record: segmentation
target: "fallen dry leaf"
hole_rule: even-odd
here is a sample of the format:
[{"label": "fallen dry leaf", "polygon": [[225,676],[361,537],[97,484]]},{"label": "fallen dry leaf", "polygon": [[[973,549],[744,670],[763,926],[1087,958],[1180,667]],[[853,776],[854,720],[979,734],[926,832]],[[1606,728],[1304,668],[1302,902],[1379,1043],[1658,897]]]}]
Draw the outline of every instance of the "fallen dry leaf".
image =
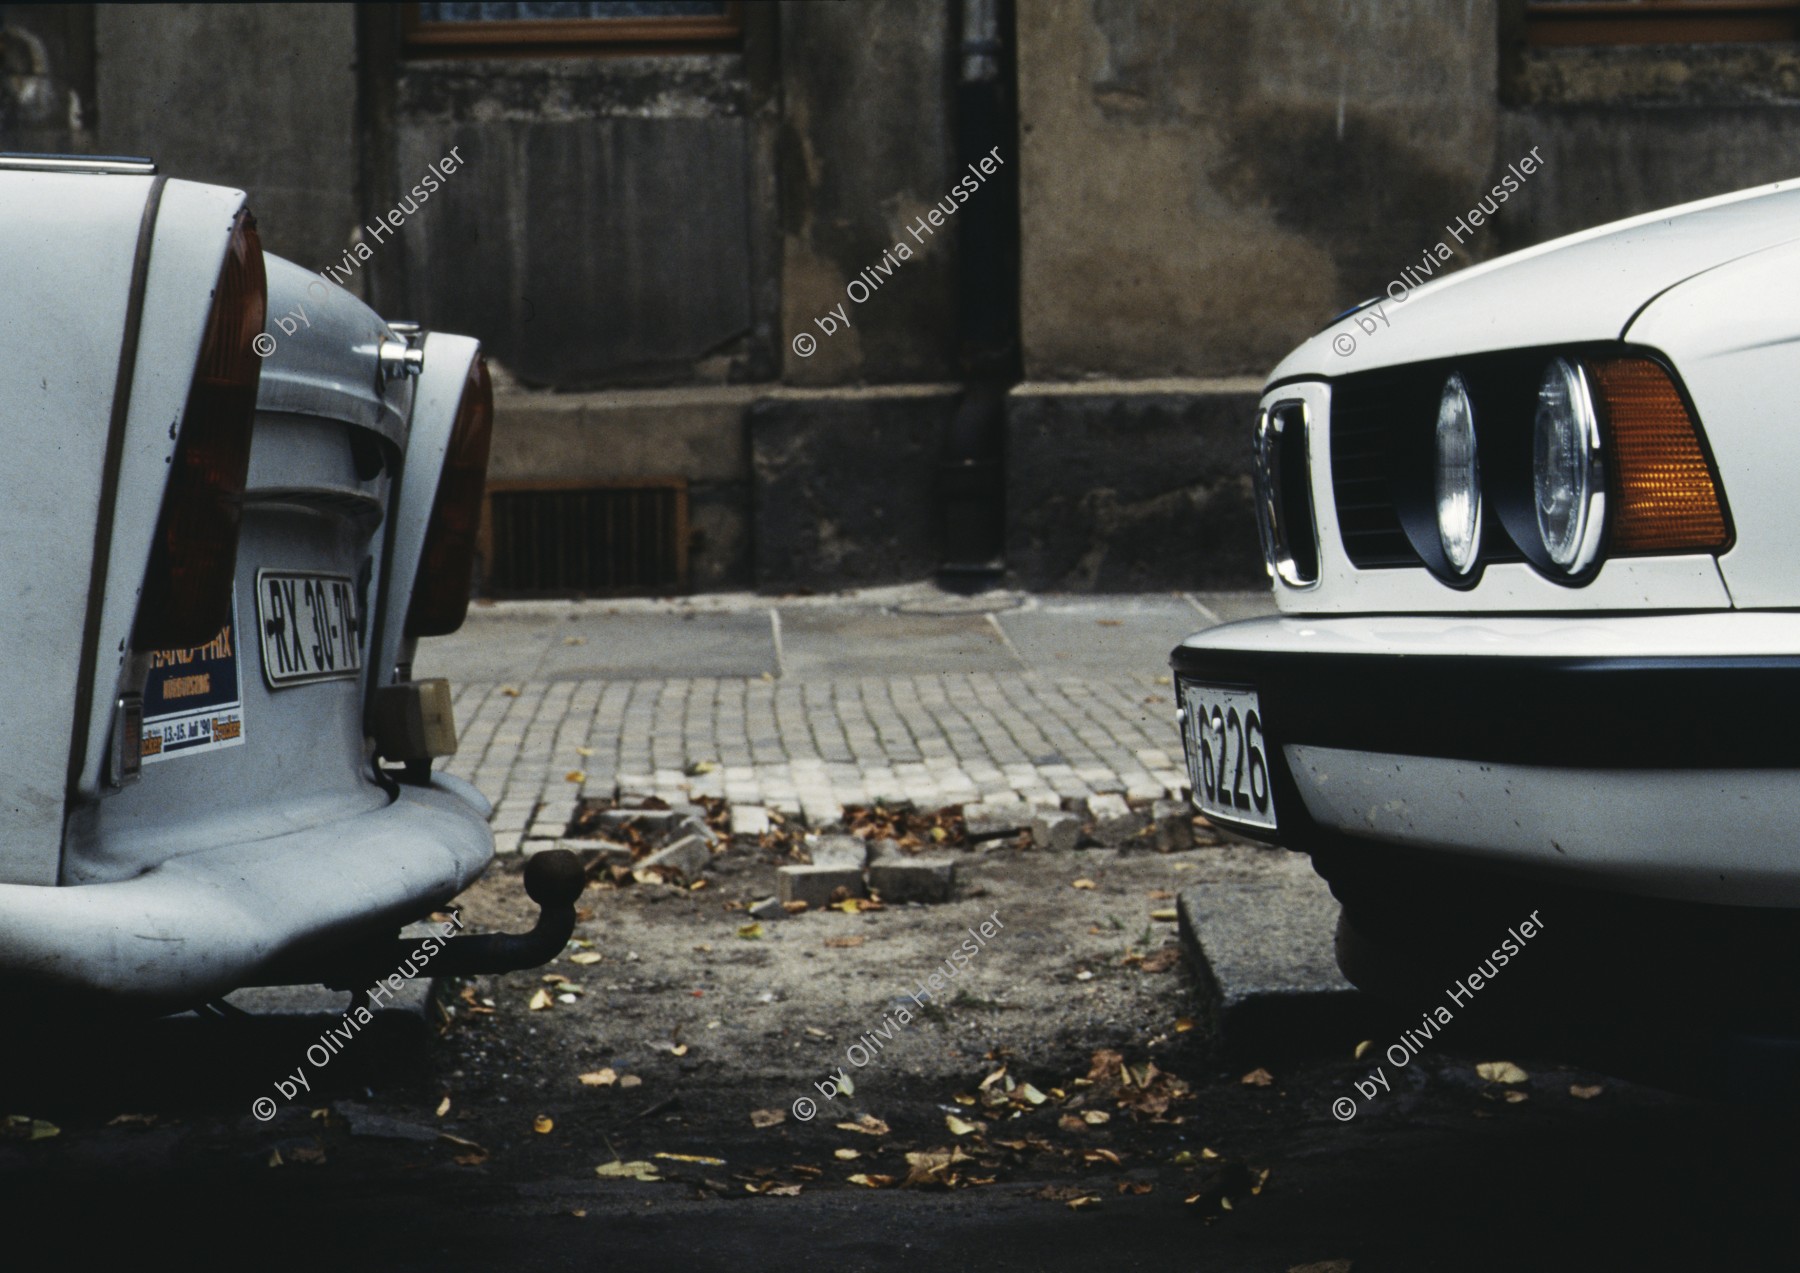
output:
[{"label": "fallen dry leaf", "polygon": [[873,1189],[891,1187],[895,1182],[894,1177],[888,1175],[857,1173],[847,1177],[850,1183]]},{"label": "fallen dry leaf", "polygon": [[945,1119],[946,1126],[953,1135],[964,1136],[977,1132],[977,1126],[955,1115],[946,1114]]},{"label": "fallen dry leaf", "polygon": [[1181,949],[1177,946],[1168,946],[1144,956],[1140,963],[1141,971],[1154,974],[1168,971],[1181,961]]},{"label": "fallen dry leaf", "polygon": [[1363,1040],[1357,1044],[1353,1052],[1353,1059],[1361,1060],[1375,1045],[1373,1040]]},{"label": "fallen dry leaf", "polygon": [[862,946],[865,942],[866,938],[862,936],[840,936],[836,937],[828,937],[823,941],[826,948],[853,948]]},{"label": "fallen dry leaf", "polygon": [[565,781],[572,783],[581,783],[586,781],[587,776],[584,770],[575,769],[565,773]]},{"label": "fallen dry leaf", "polygon": [[1097,886],[1093,880],[1083,877],[1073,881],[1071,887],[1076,889],[1091,890],[1096,888]]},{"label": "fallen dry leaf", "polygon": [[1104,1124],[1110,1121],[1111,1117],[1109,1112],[1098,1110],[1087,1110],[1081,1114],[1082,1121],[1088,1125],[1095,1126]]},{"label": "fallen dry leaf", "polygon": [[635,1088],[641,1085],[643,1081],[639,1076],[630,1074],[619,1077],[618,1086],[622,1089],[628,1089]]},{"label": "fallen dry leaf", "polygon": [[16,1139],[34,1141],[54,1137],[60,1134],[60,1128],[53,1123],[25,1115],[7,1115],[0,1127],[0,1135],[8,1139]]},{"label": "fallen dry leaf", "polygon": [[788,1112],[781,1108],[772,1107],[753,1110],[750,1115],[750,1120],[755,1128],[761,1129],[775,1126],[785,1121]]},{"label": "fallen dry leaf", "polygon": [[615,1160],[595,1167],[595,1175],[604,1178],[620,1178],[651,1182],[661,1179],[654,1165],[646,1160],[626,1161]]},{"label": "fallen dry leaf", "polygon": [[1197,1022],[1191,1018],[1184,1017],[1176,1020],[1174,1028],[1176,1033],[1185,1033],[1190,1032],[1197,1028]]},{"label": "fallen dry leaf", "polygon": [[1127,1181],[1119,1181],[1116,1189],[1121,1194],[1144,1195],[1152,1192],[1154,1186],[1149,1182]]},{"label": "fallen dry leaf", "polygon": [[569,957],[571,962],[580,965],[592,965],[603,961],[603,957],[600,953],[590,950],[576,951]]},{"label": "fallen dry leaf", "polygon": [[451,1108],[451,1098],[447,1092],[436,1108],[436,1116],[441,1118],[447,1114]]},{"label": "fallen dry leaf", "polygon": [[720,1157],[664,1152],[655,1152],[653,1158],[685,1163],[713,1166],[725,1165],[726,1160]]},{"label": "fallen dry leaf", "polygon": [[1529,1079],[1529,1075],[1519,1067],[1508,1061],[1482,1062],[1475,1067],[1479,1077],[1486,1081],[1513,1084],[1526,1083]]},{"label": "fallen dry leaf", "polygon": [[838,1129],[874,1136],[884,1136],[890,1134],[891,1129],[886,1122],[872,1115],[866,1114],[855,1122],[846,1122],[837,1124]]},{"label": "fallen dry leaf", "polygon": [[537,1134],[549,1134],[554,1128],[554,1121],[546,1115],[539,1115],[534,1119],[533,1128]]},{"label": "fallen dry leaf", "polygon": [[839,1148],[834,1151],[834,1155],[837,1159],[845,1161],[855,1160],[861,1156],[859,1151],[847,1148]]},{"label": "fallen dry leaf", "polygon": [[748,940],[754,940],[762,938],[765,931],[761,922],[757,921],[740,927],[736,931],[736,935],[740,938]]},{"label": "fallen dry leaf", "polygon": [[1098,1195],[1086,1194],[1069,1200],[1066,1205],[1069,1209],[1077,1211],[1100,1205],[1101,1200]]},{"label": "fallen dry leaf", "polygon": [[600,1070],[579,1075],[578,1080],[582,1085],[604,1087],[613,1086],[618,1080],[618,1076],[612,1068],[608,1067]]},{"label": "fallen dry leaf", "polygon": [[1173,908],[1161,908],[1150,911],[1150,917],[1153,921],[1172,922],[1176,921],[1179,913]]},{"label": "fallen dry leaf", "polygon": [[1272,1085],[1274,1081],[1273,1075],[1266,1068],[1258,1067],[1240,1077],[1240,1084],[1247,1085],[1265,1087]]},{"label": "fallen dry leaf", "polygon": [[528,1009],[532,1011],[545,1010],[551,1008],[553,1001],[552,997],[546,989],[540,987],[533,994],[528,1003]]},{"label": "fallen dry leaf", "polygon": [[1604,1092],[1604,1086],[1597,1084],[1593,1085],[1571,1084],[1569,1088],[1569,1094],[1576,1099],[1591,1100]]}]

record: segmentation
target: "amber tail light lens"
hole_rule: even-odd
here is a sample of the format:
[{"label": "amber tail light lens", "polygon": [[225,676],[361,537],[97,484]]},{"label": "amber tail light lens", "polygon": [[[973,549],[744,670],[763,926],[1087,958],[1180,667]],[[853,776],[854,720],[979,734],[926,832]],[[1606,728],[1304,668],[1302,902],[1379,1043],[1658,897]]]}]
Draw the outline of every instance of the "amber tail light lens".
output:
[{"label": "amber tail light lens", "polygon": [[447,635],[463,624],[469,603],[475,550],[492,433],[493,409],[491,380],[484,359],[476,358],[466,379],[437,490],[406,623],[407,637]]},{"label": "amber tail light lens", "polygon": [[1608,457],[1616,502],[1610,530],[1612,553],[1653,553],[1724,549],[1730,536],[1724,508],[1694,420],[1666,369],[1650,359],[1631,357],[1597,360],[1590,364],[1610,429]]},{"label": "amber tail light lens", "polygon": [[235,563],[261,362],[251,343],[263,331],[268,303],[263,253],[253,217],[244,210],[234,223],[184,413],[159,519],[133,639],[139,651],[189,647],[209,642],[230,619]]}]

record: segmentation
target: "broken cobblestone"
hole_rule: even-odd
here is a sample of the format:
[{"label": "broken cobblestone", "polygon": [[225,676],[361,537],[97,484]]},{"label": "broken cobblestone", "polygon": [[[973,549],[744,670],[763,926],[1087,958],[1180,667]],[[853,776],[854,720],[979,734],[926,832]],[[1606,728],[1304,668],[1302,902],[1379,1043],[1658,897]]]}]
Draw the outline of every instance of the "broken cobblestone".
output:
[{"label": "broken cobblestone", "polygon": [[869,885],[886,903],[916,902],[923,903],[940,903],[949,901],[953,897],[956,859],[944,856],[922,856],[918,857],[888,857],[873,863],[868,870]]},{"label": "broken cobblestone", "polygon": [[1059,810],[1039,810],[1034,814],[1030,827],[1033,843],[1039,849],[1062,852],[1071,851],[1078,847],[1082,836],[1082,820],[1078,814]]},{"label": "broken cobblestone", "polygon": [[640,866],[645,868],[660,867],[672,868],[681,874],[683,878],[691,881],[698,878],[711,859],[711,852],[707,840],[699,836],[686,836],[644,859]]},{"label": "broken cobblestone", "polygon": [[833,902],[839,888],[847,890],[847,895],[857,897],[867,896],[861,867],[806,865],[786,865],[778,868],[777,875],[780,899],[783,903],[804,902],[810,907],[823,907]]}]

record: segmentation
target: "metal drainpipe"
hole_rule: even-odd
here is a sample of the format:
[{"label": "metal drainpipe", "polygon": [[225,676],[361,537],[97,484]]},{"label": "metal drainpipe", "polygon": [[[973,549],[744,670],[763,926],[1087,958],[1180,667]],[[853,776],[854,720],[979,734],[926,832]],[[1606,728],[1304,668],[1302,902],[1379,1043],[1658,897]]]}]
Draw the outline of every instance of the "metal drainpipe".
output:
[{"label": "metal drainpipe", "polygon": [[946,443],[938,483],[942,554],[938,578],[945,588],[973,592],[997,585],[1003,573],[1006,519],[1004,496],[1005,405],[1008,391],[1019,380],[1018,257],[1018,138],[1012,0],[962,0],[960,5],[961,69],[956,102],[957,180],[997,147],[1003,162],[959,210],[959,354],[965,385]]}]

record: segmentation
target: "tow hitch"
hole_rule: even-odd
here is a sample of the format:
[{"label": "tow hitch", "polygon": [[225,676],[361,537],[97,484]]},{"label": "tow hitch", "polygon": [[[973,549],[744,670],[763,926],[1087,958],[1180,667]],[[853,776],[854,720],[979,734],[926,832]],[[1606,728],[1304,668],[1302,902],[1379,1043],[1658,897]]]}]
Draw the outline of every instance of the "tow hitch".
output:
[{"label": "tow hitch", "polygon": [[525,864],[523,882],[526,893],[541,909],[536,925],[524,934],[499,933],[437,939],[440,948],[427,959],[421,957],[422,938],[386,938],[337,951],[325,959],[299,960],[276,969],[259,979],[261,984],[322,984],[332,989],[363,992],[398,971],[418,965],[421,973],[440,977],[516,971],[539,966],[554,958],[569,941],[575,922],[575,904],[587,880],[578,856],[566,850],[549,850],[533,855]]}]

